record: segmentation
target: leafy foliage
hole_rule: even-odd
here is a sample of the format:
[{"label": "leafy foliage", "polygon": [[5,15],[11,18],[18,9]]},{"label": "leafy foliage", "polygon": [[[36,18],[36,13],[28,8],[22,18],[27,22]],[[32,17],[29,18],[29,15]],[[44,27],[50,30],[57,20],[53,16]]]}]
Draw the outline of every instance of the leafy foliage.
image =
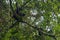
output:
[{"label": "leafy foliage", "polygon": [[60,1],[58,0],[0,0],[0,5],[1,3],[0,8],[0,40],[60,40]]}]

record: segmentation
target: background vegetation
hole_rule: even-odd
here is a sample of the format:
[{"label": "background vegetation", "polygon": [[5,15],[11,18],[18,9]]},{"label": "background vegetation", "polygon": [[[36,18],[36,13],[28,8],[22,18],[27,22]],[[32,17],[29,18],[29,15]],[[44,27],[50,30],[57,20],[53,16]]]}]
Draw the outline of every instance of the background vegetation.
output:
[{"label": "background vegetation", "polygon": [[60,40],[60,0],[0,0],[0,40]]}]

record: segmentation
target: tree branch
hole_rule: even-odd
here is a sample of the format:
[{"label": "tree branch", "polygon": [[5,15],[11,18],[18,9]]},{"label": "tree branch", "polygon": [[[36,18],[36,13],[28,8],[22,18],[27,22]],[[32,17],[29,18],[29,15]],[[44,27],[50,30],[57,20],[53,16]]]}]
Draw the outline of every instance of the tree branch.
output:
[{"label": "tree branch", "polygon": [[[45,32],[44,31],[42,28],[40,28],[33,26],[26,22],[25,21],[21,21],[21,23],[24,23],[37,30],[37,31],[42,33],[42,35],[48,36],[54,38],[56,40],[57,40],[55,35],[49,34]],[[9,29],[13,28],[13,27],[19,23],[19,21],[16,21],[13,25],[12,23],[12,27],[11,25]]]},{"label": "tree branch", "polygon": [[19,6],[19,10],[24,9],[29,2],[31,2],[31,0],[30,0],[25,3],[20,7]]},{"label": "tree branch", "polygon": [[12,5],[12,0],[8,0],[10,1],[10,7],[12,11],[13,13],[14,11]]},{"label": "tree branch", "polygon": [[14,27],[15,25],[19,24],[19,21],[16,20],[9,28],[10,29]]},{"label": "tree branch", "polygon": [[23,23],[25,23],[35,29],[39,31],[37,32],[41,32],[43,36],[44,35],[47,36],[52,37],[56,40],[57,40],[55,35],[49,34],[45,32],[44,31],[42,28],[40,28],[33,26],[28,23],[23,21]]},{"label": "tree branch", "polygon": [[22,7],[24,8],[30,1],[31,3],[31,0],[28,1],[21,6]]}]

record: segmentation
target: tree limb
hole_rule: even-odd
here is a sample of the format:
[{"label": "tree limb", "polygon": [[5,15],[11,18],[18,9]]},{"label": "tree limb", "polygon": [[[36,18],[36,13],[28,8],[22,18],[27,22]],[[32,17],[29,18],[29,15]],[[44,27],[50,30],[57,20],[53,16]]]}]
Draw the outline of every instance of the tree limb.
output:
[{"label": "tree limb", "polygon": [[12,0],[8,0],[10,1],[10,7],[12,11],[13,13],[14,11],[12,5]]},{"label": "tree limb", "polygon": [[55,35],[49,34],[45,32],[44,31],[42,28],[40,28],[33,26],[28,23],[23,21],[23,23],[25,23],[31,27],[37,30],[39,30],[37,31],[43,33],[41,34],[47,36],[52,37],[56,40],[57,40]]}]

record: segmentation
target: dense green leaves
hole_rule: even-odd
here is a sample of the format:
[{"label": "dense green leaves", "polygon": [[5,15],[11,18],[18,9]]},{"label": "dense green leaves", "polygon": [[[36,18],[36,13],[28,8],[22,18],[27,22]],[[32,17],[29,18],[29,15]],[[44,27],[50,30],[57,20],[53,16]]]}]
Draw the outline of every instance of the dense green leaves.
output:
[{"label": "dense green leaves", "polygon": [[[11,0],[12,1],[11,6],[9,1],[9,0],[1,0],[0,3],[1,4],[0,7],[0,40],[55,40],[54,37],[55,36],[52,37],[51,35],[55,35],[57,39],[58,40],[60,40],[60,1],[58,0]],[[18,3],[18,7],[23,9],[21,10],[20,8],[19,13],[19,14],[22,13],[26,14],[25,15],[24,17],[21,16],[16,13],[16,3]],[[22,21],[22,20],[28,23],[24,23],[20,22],[14,25],[11,24],[14,24],[16,20],[17,19],[14,19],[13,15],[16,15],[17,18]],[[42,35],[39,35],[39,31],[40,29],[39,28],[45,29],[41,32],[43,32]],[[11,8],[11,7],[12,4],[13,10],[13,12]],[[12,25],[12,26],[11,30],[10,27]],[[37,28],[35,28],[36,25]]]}]

